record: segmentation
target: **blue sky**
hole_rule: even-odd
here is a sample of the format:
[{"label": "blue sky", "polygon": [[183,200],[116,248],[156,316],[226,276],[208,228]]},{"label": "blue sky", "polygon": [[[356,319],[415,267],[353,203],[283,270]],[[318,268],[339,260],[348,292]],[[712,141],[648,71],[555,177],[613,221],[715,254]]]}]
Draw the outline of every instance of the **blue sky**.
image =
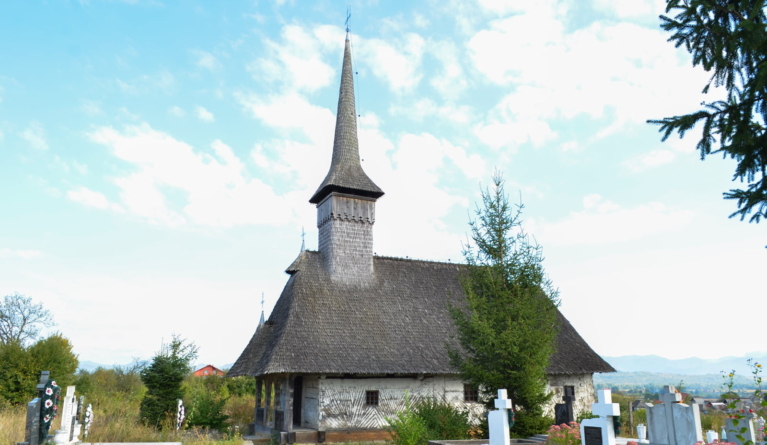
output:
[{"label": "blue sky", "polygon": [[[229,1],[6,1],[0,8],[0,209],[0,296],[18,291],[46,304],[82,359],[109,364],[150,357],[174,332],[200,345],[200,361],[221,365],[235,361],[257,326],[264,291],[268,315],[288,277],[283,272],[298,253],[304,226],[307,248],[317,249],[316,210],[308,201],[329,166],[344,39],[346,3],[327,1]],[[663,1],[545,0],[534,2],[476,0],[354,2],[351,20],[361,155],[366,173],[387,193],[378,203],[374,245],[377,254],[459,262],[469,215],[495,168],[503,172],[510,195],[525,202],[525,227],[544,248],[545,267],[561,293],[562,312],[601,355],[656,354],[670,358],[738,356],[764,347],[746,328],[764,311],[765,227],[728,218],[735,205],[720,198],[730,188],[734,162],[713,157],[701,163],[693,135],[661,143],[657,129],[644,121],[695,110],[707,76],[657,27]]]}]

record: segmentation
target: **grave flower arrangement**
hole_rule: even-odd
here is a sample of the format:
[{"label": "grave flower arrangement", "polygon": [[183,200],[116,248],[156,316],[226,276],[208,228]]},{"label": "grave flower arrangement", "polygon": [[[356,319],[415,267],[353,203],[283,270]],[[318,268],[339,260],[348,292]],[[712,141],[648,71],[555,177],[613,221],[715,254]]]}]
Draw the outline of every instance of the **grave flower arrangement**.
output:
[{"label": "grave flower arrangement", "polygon": [[552,425],[547,432],[548,436],[546,443],[546,445],[581,445],[580,424],[576,422],[571,422],[568,424]]},{"label": "grave flower arrangement", "polygon": [[51,424],[56,417],[59,402],[61,398],[60,393],[61,389],[54,380],[48,380],[44,387],[41,401],[40,436],[40,443],[43,443],[48,434]]},{"label": "grave flower arrangement", "polygon": [[87,438],[88,436],[91,425],[94,419],[92,407],[91,403],[90,405],[89,403],[85,412],[84,425],[84,437]]}]

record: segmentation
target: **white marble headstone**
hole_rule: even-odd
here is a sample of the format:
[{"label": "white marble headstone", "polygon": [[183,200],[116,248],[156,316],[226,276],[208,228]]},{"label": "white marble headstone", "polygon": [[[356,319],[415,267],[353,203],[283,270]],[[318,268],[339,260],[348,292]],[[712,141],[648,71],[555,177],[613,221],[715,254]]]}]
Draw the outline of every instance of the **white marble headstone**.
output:
[{"label": "white marble headstone", "polygon": [[[728,441],[740,445],[744,445],[744,441],[750,441],[755,444],[756,440],[756,435],[753,418],[753,415],[746,414],[745,418],[737,419],[726,419],[726,429]],[[736,436],[741,436],[744,440],[743,440]],[[737,420],[737,426],[734,421],[734,420]]]},{"label": "white marble headstone", "polygon": [[497,410],[488,412],[489,438],[489,445],[510,445],[509,420],[508,411],[512,409],[512,401],[507,398],[507,389],[498,389],[498,398],[494,400]]},{"label": "white marble headstone", "polygon": [[62,401],[60,414],[61,418],[61,425],[60,429],[56,431],[53,439],[55,444],[70,444],[78,441],[78,437],[74,437],[72,442],[70,439],[70,434],[72,426],[72,418],[75,414],[76,407],[75,386],[68,386],[66,390],[66,394]]},{"label": "white marble headstone", "polygon": [[657,405],[647,404],[647,417],[650,443],[666,445],[690,445],[703,440],[699,408],[697,404],[690,405],[679,403],[682,397],[673,386],[665,386],[659,397],[663,403]]},{"label": "white marble headstone", "polygon": [[615,434],[613,423],[613,416],[620,416],[620,409],[618,403],[612,403],[611,390],[606,389],[597,391],[598,401],[597,403],[592,404],[592,413],[599,416],[598,418],[588,419],[584,419],[581,424],[580,429],[582,445],[616,445]]}]

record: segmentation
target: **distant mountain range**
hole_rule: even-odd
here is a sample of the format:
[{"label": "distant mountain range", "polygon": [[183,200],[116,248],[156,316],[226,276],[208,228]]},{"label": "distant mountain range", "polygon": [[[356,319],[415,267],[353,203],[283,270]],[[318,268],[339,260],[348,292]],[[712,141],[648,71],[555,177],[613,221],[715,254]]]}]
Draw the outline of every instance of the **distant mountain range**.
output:
[{"label": "distant mountain range", "polygon": [[747,359],[751,358],[760,363],[767,363],[767,352],[757,352],[741,357],[726,357],[715,359],[690,358],[673,360],[654,355],[638,356],[602,357],[618,371],[623,372],[637,372],[666,373],[684,375],[696,375],[715,374],[719,375],[723,372],[736,371],[736,375],[751,377],[751,370],[747,364]]}]

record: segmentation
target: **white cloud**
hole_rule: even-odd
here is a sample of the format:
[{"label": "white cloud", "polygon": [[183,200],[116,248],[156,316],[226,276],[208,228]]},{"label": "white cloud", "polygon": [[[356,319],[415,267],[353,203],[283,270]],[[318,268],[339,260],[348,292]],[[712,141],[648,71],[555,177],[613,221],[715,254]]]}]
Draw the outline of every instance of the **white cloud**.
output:
[{"label": "white cloud", "polygon": [[0,258],[15,258],[13,257],[21,258],[26,260],[42,256],[42,252],[35,250],[15,250],[7,248],[2,248],[0,251]]},{"label": "white cloud", "polygon": [[389,108],[389,112],[393,115],[398,115],[405,116],[416,121],[422,121],[429,118],[436,118],[449,121],[460,124],[466,124],[470,122],[471,118],[471,109],[466,105],[457,105],[450,103],[439,106],[430,99],[426,98],[422,98],[414,101],[410,100],[403,105],[393,105]]},{"label": "white cloud", "polygon": [[569,246],[576,245],[601,245],[635,240],[666,232],[678,231],[691,223],[694,215],[691,211],[675,209],[658,202],[652,202],[631,208],[625,208],[608,200],[597,194],[584,196],[583,202],[584,210],[572,213],[562,221],[551,223],[533,223],[531,229],[543,245]]},{"label": "white cloud", "polygon": [[266,39],[264,43],[267,52],[266,57],[260,58],[249,64],[248,69],[256,79],[278,84],[288,91],[301,90],[312,91],[330,85],[335,76],[335,71],[323,58],[323,53],[328,52],[327,40],[332,36],[338,37],[338,42],[342,42],[343,36],[341,29],[336,27],[322,26],[309,29],[296,25],[285,25],[281,31],[281,43]]},{"label": "white cloud", "polygon": [[595,137],[601,138],[620,132],[629,124],[645,126],[646,118],[670,114],[669,110],[700,103],[700,88],[707,80],[705,71],[691,68],[690,60],[667,42],[668,36],[661,31],[625,22],[609,23],[597,22],[573,31],[566,30],[557,8],[535,8],[531,11],[492,21],[487,29],[477,32],[468,43],[469,53],[477,70],[491,83],[511,88],[511,92],[501,99],[488,116],[488,121],[495,121],[499,124],[527,121],[531,123],[586,116],[596,120],[606,116],[610,118]]},{"label": "white cloud", "polygon": [[192,50],[190,53],[196,57],[196,66],[212,71],[219,69],[221,65],[217,58],[210,53],[205,51],[199,50]]},{"label": "white cloud", "polygon": [[430,42],[428,46],[430,52],[441,64],[440,74],[433,77],[430,82],[433,87],[445,97],[456,97],[466,89],[469,85],[466,74],[460,63],[462,56],[459,52],[458,48],[452,42],[446,41],[440,41],[436,42]]},{"label": "white cloud", "polygon": [[480,140],[494,149],[507,148],[513,149],[522,144],[527,143],[532,143],[535,147],[539,147],[546,143],[556,139],[558,137],[555,131],[552,130],[547,122],[540,120],[527,119],[523,120],[490,118],[488,124],[477,124],[474,128],[474,132]]},{"label": "white cloud", "polygon": [[213,114],[202,106],[197,106],[195,109],[197,117],[201,120],[205,122],[214,122],[215,118]]},{"label": "white cloud", "polygon": [[[165,133],[158,131],[144,123],[140,125],[128,125],[122,132],[109,127],[101,127],[88,135],[93,141],[110,147],[113,155],[131,165],[131,174],[117,177],[114,182],[120,190],[120,201],[126,211],[153,223],[174,227],[189,224],[216,227],[230,227],[243,224],[283,224],[293,219],[293,211],[284,198],[277,196],[271,188],[260,180],[249,175],[243,163],[226,144],[215,140],[211,145],[211,152],[199,151]],[[172,190],[181,193],[182,197],[176,192],[172,199],[166,192]]]},{"label": "white cloud", "polygon": [[176,84],[175,78],[168,70],[164,70],[152,75],[143,75],[128,81],[116,77],[115,82],[120,90],[128,94],[135,95],[147,93],[158,89],[168,95],[174,91]]},{"label": "white cloud", "polygon": [[269,126],[281,130],[297,131],[305,135],[312,143],[319,144],[323,143],[332,145],[332,140],[335,123],[335,115],[329,110],[311,103],[303,96],[296,93],[289,93],[278,95],[271,95],[264,97],[252,94],[240,93],[235,96],[243,107],[256,118],[262,121]]},{"label": "white cloud", "polygon": [[365,63],[375,76],[386,82],[391,90],[396,93],[404,93],[410,91],[416,87],[423,76],[421,67],[425,46],[425,40],[420,35],[413,33],[406,33],[399,39],[365,39],[359,42],[356,48],[358,59]]},{"label": "white cloud", "polygon": [[638,18],[650,18],[655,19],[661,14],[665,13],[666,0],[644,0],[622,1],[600,0],[593,0],[593,4],[596,9],[604,11],[623,19]]},{"label": "white cloud", "polygon": [[173,106],[168,109],[168,113],[174,116],[179,117],[183,117],[187,114],[186,113],[183,109],[178,106]]},{"label": "white cloud", "polygon": [[45,131],[42,125],[38,122],[33,122],[19,135],[28,142],[31,147],[37,150],[48,150],[49,146],[46,140],[45,135]]},{"label": "white cloud", "polygon": [[639,172],[666,164],[670,163],[675,159],[675,155],[673,151],[662,149],[656,149],[644,155],[632,158],[623,163],[624,166],[635,172]]},{"label": "white cloud", "polygon": [[110,210],[118,212],[122,212],[123,211],[122,207],[117,204],[111,203],[104,194],[92,190],[83,186],[80,186],[67,192],[66,196],[71,200],[85,206],[103,210]]}]

